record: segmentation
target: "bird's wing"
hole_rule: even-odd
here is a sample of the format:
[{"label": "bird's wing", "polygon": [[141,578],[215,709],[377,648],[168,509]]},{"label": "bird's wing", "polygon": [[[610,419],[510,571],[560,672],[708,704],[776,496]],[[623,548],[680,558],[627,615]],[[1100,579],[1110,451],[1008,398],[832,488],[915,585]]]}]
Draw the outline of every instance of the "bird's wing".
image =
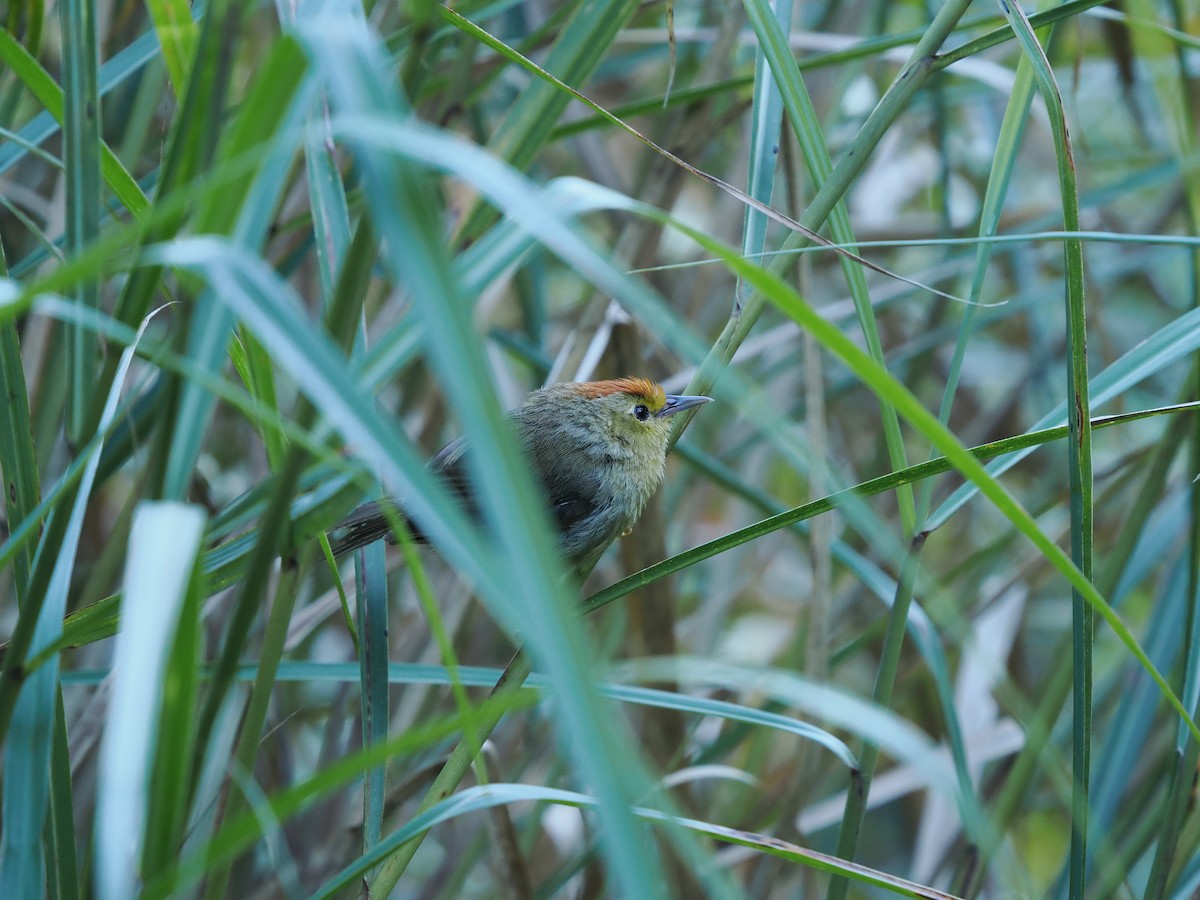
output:
[{"label": "bird's wing", "polygon": [[[594,513],[597,508],[594,498],[597,486],[593,483],[594,479],[585,479],[585,483],[577,483],[569,488],[555,483],[542,485],[548,496],[550,510],[560,531],[564,533]],[[461,436],[443,448],[430,462],[430,468],[442,475],[453,492],[466,500],[474,513],[474,497],[467,472],[466,455],[467,445]]]},{"label": "bird's wing", "polygon": [[456,439],[445,446],[431,459],[428,465],[430,469],[440,474],[454,494],[466,500],[471,506],[471,492],[465,457],[467,449],[465,436]]},{"label": "bird's wing", "polygon": [[551,503],[551,511],[561,534],[567,535],[573,527],[592,516],[597,511],[597,505],[593,497],[575,493],[554,497]]}]

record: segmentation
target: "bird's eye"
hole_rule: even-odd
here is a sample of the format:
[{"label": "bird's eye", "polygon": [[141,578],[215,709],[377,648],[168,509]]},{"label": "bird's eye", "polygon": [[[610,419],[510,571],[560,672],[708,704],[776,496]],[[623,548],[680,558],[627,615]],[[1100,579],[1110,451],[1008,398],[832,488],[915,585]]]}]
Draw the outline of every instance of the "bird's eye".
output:
[{"label": "bird's eye", "polygon": [[633,408],[632,412],[639,421],[646,421],[650,416],[650,411],[647,406],[639,404]]}]

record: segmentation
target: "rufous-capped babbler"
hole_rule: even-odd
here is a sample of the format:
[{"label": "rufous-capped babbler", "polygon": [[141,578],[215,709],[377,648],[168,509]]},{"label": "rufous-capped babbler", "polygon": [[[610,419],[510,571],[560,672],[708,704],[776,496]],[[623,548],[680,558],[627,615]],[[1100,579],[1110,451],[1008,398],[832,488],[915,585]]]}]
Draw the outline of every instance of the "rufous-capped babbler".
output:
[{"label": "rufous-capped babbler", "polygon": [[[705,396],[667,395],[660,385],[642,378],[629,377],[603,381],[554,384],[531,393],[521,407],[509,413],[510,422],[543,490],[564,556],[576,569],[588,567],[613,540],[631,528],[663,478],[672,415],[711,401]],[[402,513],[402,501],[386,500],[364,504],[329,532],[335,554],[343,554],[382,538],[395,539],[383,503]],[[462,437],[443,448],[429,463],[462,500],[469,515],[478,520],[480,512],[471,492],[464,458],[469,449]]]}]

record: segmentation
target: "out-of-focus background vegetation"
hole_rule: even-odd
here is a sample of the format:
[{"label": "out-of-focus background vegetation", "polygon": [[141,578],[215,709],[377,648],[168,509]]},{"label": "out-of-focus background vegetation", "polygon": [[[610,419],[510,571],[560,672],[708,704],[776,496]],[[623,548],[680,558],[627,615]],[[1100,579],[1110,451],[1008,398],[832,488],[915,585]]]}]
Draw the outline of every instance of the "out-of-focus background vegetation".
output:
[{"label": "out-of-focus background vegetation", "polygon": [[[977,2],[564,2],[246,3],[241,0],[12,0],[0,10],[0,459],[6,506],[0,564],[3,893],[7,896],[718,896],[1190,897],[1200,884],[1200,821],[1193,804],[1200,669],[1197,398],[1200,10],[1187,0],[1013,4]],[[581,588],[562,578],[499,415],[541,383],[633,373],[715,397],[682,434],[655,503]],[[398,493],[437,549],[372,549],[333,568],[319,537],[361,499],[384,489]],[[420,462],[459,433],[480,445],[491,531],[467,528]]]}]

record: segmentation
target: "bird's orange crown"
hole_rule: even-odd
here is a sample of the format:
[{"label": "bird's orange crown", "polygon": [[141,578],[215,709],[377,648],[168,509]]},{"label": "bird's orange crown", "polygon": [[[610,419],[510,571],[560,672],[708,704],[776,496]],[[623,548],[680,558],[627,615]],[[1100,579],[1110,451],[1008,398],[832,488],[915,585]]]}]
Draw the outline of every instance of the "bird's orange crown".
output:
[{"label": "bird's orange crown", "polygon": [[666,396],[662,387],[656,383],[644,378],[634,377],[624,377],[616,379],[582,383],[579,386],[580,393],[588,399],[595,399],[617,393],[626,393],[642,399],[655,411],[662,408],[666,402]]}]

